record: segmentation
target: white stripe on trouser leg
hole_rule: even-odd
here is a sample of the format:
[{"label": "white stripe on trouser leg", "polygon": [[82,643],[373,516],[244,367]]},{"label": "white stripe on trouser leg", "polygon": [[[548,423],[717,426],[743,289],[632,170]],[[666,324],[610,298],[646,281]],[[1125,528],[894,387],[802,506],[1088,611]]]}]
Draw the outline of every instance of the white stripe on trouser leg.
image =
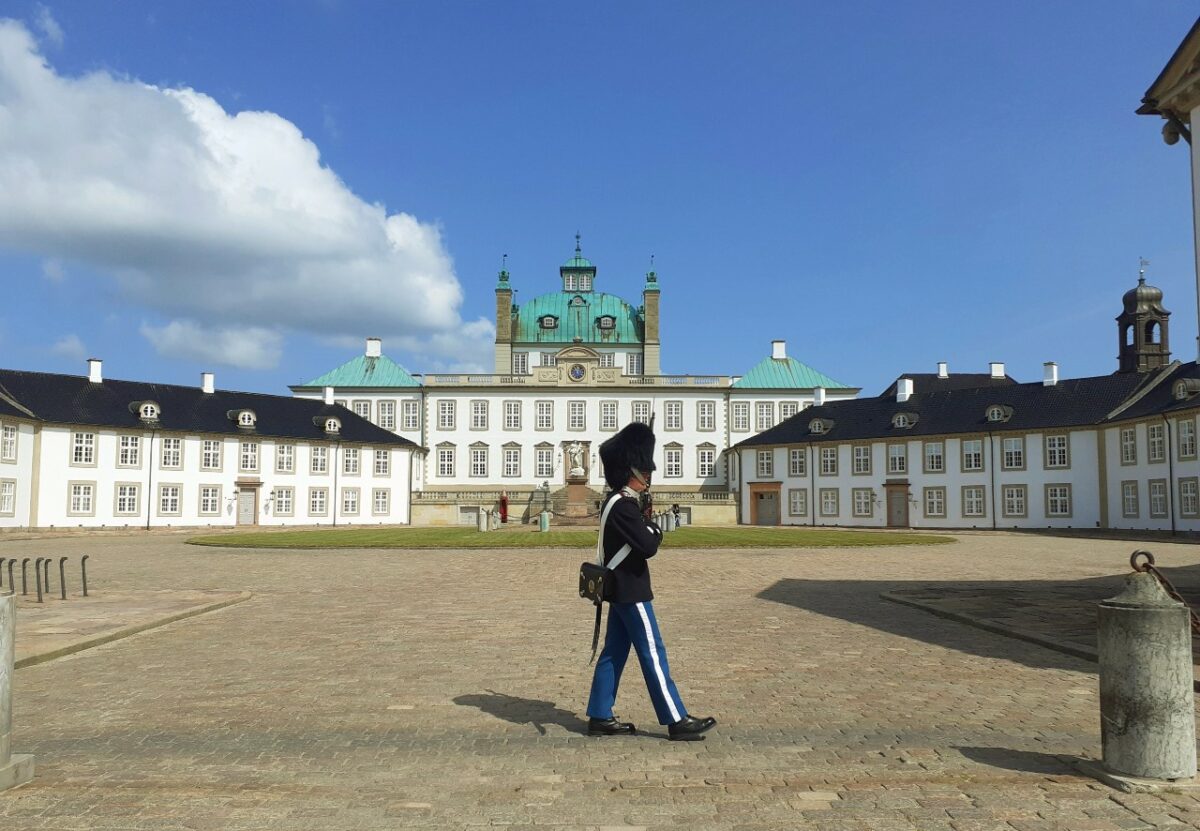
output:
[{"label": "white stripe on trouser leg", "polygon": [[644,625],[654,670],[671,715],[675,722],[681,721],[681,717],[675,705],[666,683],[665,677],[661,668],[652,627],[643,604],[639,602],[636,605]]}]

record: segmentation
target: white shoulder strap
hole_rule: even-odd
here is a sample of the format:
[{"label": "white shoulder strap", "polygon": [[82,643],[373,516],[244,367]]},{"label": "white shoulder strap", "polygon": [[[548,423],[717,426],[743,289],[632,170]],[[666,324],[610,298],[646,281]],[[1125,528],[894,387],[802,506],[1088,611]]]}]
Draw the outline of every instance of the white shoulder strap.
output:
[{"label": "white shoulder strap", "polygon": [[[622,498],[622,494],[618,491],[606,502],[601,515],[597,546],[596,564],[603,567],[605,565],[604,560],[603,537],[608,517],[612,507],[618,499]],[[616,568],[628,555],[632,550],[630,544],[624,544],[614,555],[607,567],[611,570]]]}]

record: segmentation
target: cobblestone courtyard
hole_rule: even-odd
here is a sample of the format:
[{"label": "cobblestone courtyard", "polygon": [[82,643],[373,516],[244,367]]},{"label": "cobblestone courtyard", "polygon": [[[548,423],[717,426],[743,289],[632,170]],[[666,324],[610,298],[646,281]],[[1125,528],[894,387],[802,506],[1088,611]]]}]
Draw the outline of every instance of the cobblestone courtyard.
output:
[{"label": "cobblestone courtyard", "polygon": [[[628,667],[617,710],[647,733],[634,739],[588,739],[581,717],[589,681],[590,607],[572,594],[580,551],[490,552],[268,552],[186,547],[184,535],[76,537],[0,543],[0,556],[90,555],[95,592],[170,589],[253,591],[248,601],[15,673],[14,751],[37,754],[37,777],[31,785],[0,795],[0,829],[374,829],[428,827],[943,829],[962,831],[1200,827],[1200,802],[1190,794],[1123,796],[1074,773],[1068,760],[1100,753],[1094,664],[878,599],[879,592],[929,582],[1076,579],[1124,573],[1134,543],[996,534],[963,536],[954,545],[898,548],[666,553],[655,562],[656,605],[677,680],[689,709],[721,722],[703,743],[669,743],[656,724],[635,663]],[[1161,566],[1199,564],[1200,547],[1151,543]]]}]

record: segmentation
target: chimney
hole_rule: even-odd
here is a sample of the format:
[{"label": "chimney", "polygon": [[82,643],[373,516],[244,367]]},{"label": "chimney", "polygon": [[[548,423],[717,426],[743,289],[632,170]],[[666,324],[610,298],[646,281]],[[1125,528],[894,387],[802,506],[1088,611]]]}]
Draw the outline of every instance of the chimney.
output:
[{"label": "chimney", "polygon": [[786,341],[782,340],[772,340],[772,358],[776,360],[786,360]]},{"label": "chimney", "polygon": [[202,393],[211,394],[215,392],[215,377],[213,372],[201,372],[201,383]]},{"label": "chimney", "polygon": [[88,358],[89,380],[92,383],[103,383],[102,368],[102,359]]},{"label": "chimney", "polygon": [[897,382],[897,386],[896,399],[898,403],[902,403],[907,402],[913,393],[914,383],[912,379],[906,378],[900,378]]},{"label": "chimney", "polygon": [[326,386],[323,390],[324,403],[327,405],[334,405],[334,387],[330,386]]},{"label": "chimney", "polygon": [[1058,366],[1056,362],[1044,362],[1044,374],[1043,385],[1048,387],[1057,385],[1058,381]]},{"label": "chimney", "polygon": [[948,367],[948,363],[944,361],[937,363],[938,371],[937,376],[938,378],[945,379],[949,377]]},{"label": "chimney", "polygon": [[1005,366],[1003,362],[989,362],[991,378],[998,379],[1002,379],[1006,377]]},{"label": "chimney", "polygon": [[813,402],[813,406],[823,406],[826,402],[826,389],[823,387],[816,387],[813,392],[814,397]]},{"label": "chimney", "polygon": [[366,344],[365,356],[369,358],[376,358],[381,357],[382,351],[382,342],[380,338],[376,337],[367,337]]}]

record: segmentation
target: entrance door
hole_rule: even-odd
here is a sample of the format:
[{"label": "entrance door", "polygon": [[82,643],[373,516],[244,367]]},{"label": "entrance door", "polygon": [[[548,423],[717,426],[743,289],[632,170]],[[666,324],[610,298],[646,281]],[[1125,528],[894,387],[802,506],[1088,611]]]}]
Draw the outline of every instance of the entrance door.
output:
[{"label": "entrance door", "polygon": [[238,525],[255,525],[257,513],[256,509],[257,495],[257,489],[244,488],[238,491]]},{"label": "entrance door", "polygon": [[909,527],[907,487],[887,488],[887,495],[888,515],[887,520],[888,527]]},{"label": "entrance door", "polygon": [[757,507],[756,516],[756,524],[762,526],[779,526],[779,493],[775,491],[761,491],[755,494]]}]

